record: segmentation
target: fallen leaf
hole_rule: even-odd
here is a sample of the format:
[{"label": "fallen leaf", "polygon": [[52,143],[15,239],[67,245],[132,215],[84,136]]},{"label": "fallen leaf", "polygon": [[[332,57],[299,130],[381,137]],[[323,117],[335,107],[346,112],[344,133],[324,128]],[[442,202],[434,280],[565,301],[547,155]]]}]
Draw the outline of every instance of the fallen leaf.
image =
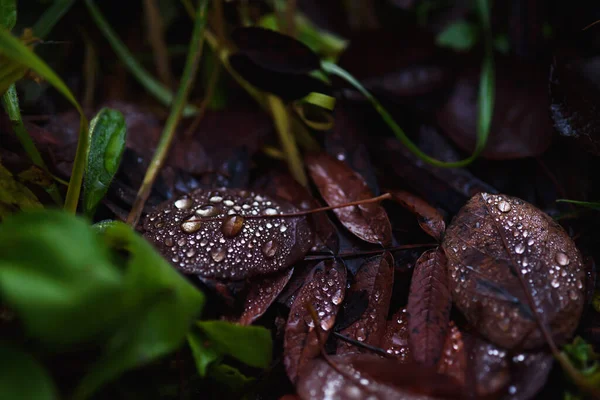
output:
[{"label": "fallen leaf", "polygon": [[392,199],[417,216],[420,227],[428,234],[440,242],[446,227],[443,217],[439,211],[421,198],[408,192],[395,190],[388,192],[392,195]]},{"label": "fallen leaf", "polygon": [[446,338],[451,306],[451,295],[449,291],[446,266],[446,258],[442,249],[437,248],[425,251],[417,262],[414,270],[409,293],[407,309],[409,316],[408,326],[409,330],[409,341],[411,353],[416,361],[427,366],[433,366],[439,361]]},{"label": "fallen leaf", "polygon": [[[450,287],[454,302],[467,319],[488,340],[507,349],[518,347],[529,349],[541,346],[546,343],[541,329],[548,329],[555,341],[560,343],[570,337],[578,324],[583,308],[585,298],[584,291],[585,274],[580,253],[565,231],[546,214],[523,200],[509,196],[481,193],[473,197],[454,218],[447,231],[442,245],[448,259]],[[534,306],[542,321],[537,321],[536,316],[533,312]]]},{"label": "fallen leaf", "polygon": [[466,378],[467,361],[468,359],[462,333],[452,320],[450,321],[441,357],[437,366],[438,373],[453,377],[461,386],[465,386],[467,377]]},{"label": "fallen leaf", "polygon": [[543,352],[538,352],[536,353],[520,353],[512,357],[511,368],[511,378],[507,392],[502,398],[508,400],[525,400],[532,399],[541,389],[546,383],[549,374],[552,368],[554,359],[551,353]]},{"label": "fallen leaf", "polygon": [[389,354],[393,355],[401,362],[408,362],[412,360],[412,356],[410,351],[409,340],[408,313],[406,309],[399,309],[387,322],[386,329],[382,338],[380,347],[385,350]]},{"label": "fallen leaf", "polygon": [[294,268],[289,269],[277,272],[278,273],[252,279],[250,283],[250,288],[244,303],[244,310],[239,320],[239,324],[248,325],[252,323],[257,319],[263,315],[283,290],[292,276]]},{"label": "fallen leaf", "polygon": [[[354,281],[347,294],[365,292],[368,299],[368,306],[358,321],[339,332],[343,335],[372,346],[379,347],[381,340],[386,328],[386,319],[388,314],[392,291],[394,275],[394,263],[391,253],[387,252],[379,256],[373,257],[363,264],[354,278]],[[345,342],[339,341],[337,355],[349,352],[360,352],[364,349],[355,347]]]},{"label": "fallen leaf", "polygon": [[[323,153],[307,155],[305,158],[311,177],[325,201],[331,206],[339,205],[345,203],[374,197],[363,179],[343,162]],[[361,239],[370,243],[376,243],[385,246],[389,246],[392,240],[391,225],[385,211],[379,203],[370,203],[357,206],[339,208],[333,210],[340,221],[348,230]]]},{"label": "fallen leaf", "polygon": [[467,389],[474,394],[476,398],[484,398],[496,396],[507,386],[510,380],[509,362],[506,350],[499,347],[476,336],[469,336],[466,341],[466,351],[468,359],[466,375],[468,377],[467,384],[472,386]]},{"label": "fallen leaf", "polygon": [[[203,277],[233,280],[241,280],[252,276],[272,273],[289,267],[297,261],[302,259],[312,245],[312,233],[305,217],[272,217],[277,214],[298,212],[296,208],[286,202],[258,193],[236,189],[204,190],[200,189],[178,199],[165,202],[147,216],[143,224],[145,235],[173,265],[184,273],[197,274]],[[253,218],[264,215],[265,218]]]},{"label": "fallen leaf", "polygon": [[287,374],[291,381],[295,382],[301,369],[307,361],[319,355],[320,347],[314,323],[309,310],[309,305],[315,309],[320,322],[319,333],[325,341],[334,324],[338,310],[344,298],[346,283],[346,270],[342,265],[334,261],[323,261],[314,267],[291,307],[284,335],[284,363]]},{"label": "fallen leaf", "polygon": [[33,192],[16,180],[10,171],[9,171],[0,164],[0,220],[17,211],[22,210],[39,208],[43,208],[43,207]]}]

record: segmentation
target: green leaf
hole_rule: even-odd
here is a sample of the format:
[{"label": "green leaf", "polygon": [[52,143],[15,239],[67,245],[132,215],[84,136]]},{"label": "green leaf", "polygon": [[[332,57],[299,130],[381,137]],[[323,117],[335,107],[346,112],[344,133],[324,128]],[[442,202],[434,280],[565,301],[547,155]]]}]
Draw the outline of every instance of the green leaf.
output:
[{"label": "green leaf", "polygon": [[32,28],[35,36],[39,38],[45,38],[56,24],[72,6],[75,2],[75,0],[55,0],[53,4],[43,13]]},{"label": "green leaf", "polygon": [[[52,85],[76,108],[80,115],[79,139],[74,163],[65,203],[65,208],[73,213],[76,211],[80,193],[87,153],[89,148],[88,131],[88,122],[81,107],[69,89],[59,76],[41,59],[19,40],[6,31],[0,29],[0,56],[3,56],[12,61],[13,64],[29,68],[34,71]],[[0,88],[4,84],[0,83]]]},{"label": "green leaf", "polygon": [[200,321],[197,324],[210,342],[223,354],[229,355],[250,366],[260,368],[266,368],[270,365],[272,357],[272,339],[269,331],[264,328],[255,326],[244,326],[224,321]]},{"label": "green leaf", "polygon": [[573,204],[588,208],[594,209],[595,210],[600,210],[600,202],[589,202],[573,200],[565,199],[558,199],[557,202],[561,202]]},{"label": "green leaf", "polygon": [[8,343],[0,342],[0,398],[8,400],[17,399],[53,400],[58,399],[56,389],[48,374],[44,369],[33,357],[19,349]]},{"label": "green leaf", "polygon": [[118,329],[107,344],[101,357],[82,380],[75,392],[74,399],[83,399],[88,397],[103,384],[113,379],[125,371],[148,363],[177,349],[184,341],[191,325],[201,312],[204,302],[204,296],[157,253],[148,242],[123,223],[116,222],[105,226],[101,236],[112,249],[127,253],[124,280],[124,294],[122,305],[126,315]]},{"label": "green leaf", "polygon": [[14,26],[16,24],[17,14],[16,0],[0,0],[0,28],[6,29],[10,31]]},{"label": "green leaf", "polygon": [[[247,387],[255,381],[255,379],[244,375],[237,369],[226,364],[219,364],[210,368],[209,377],[221,385],[227,388],[231,394],[240,394],[246,391]],[[241,396],[237,396],[234,398],[244,398]]]},{"label": "green leaf", "polygon": [[216,361],[222,358],[222,353],[213,346],[209,344],[209,340],[203,332],[198,329],[195,329],[187,335],[187,340],[192,352],[198,372],[201,377],[205,377],[208,371],[208,367]]},{"label": "green leaf", "polygon": [[436,44],[442,47],[450,48],[457,51],[468,51],[479,41],[479,32],[476,25],[465,21],[456,21],[448,26],[441,32],[440,32],[436,38]]},{"label": "green leaf", "polygon": [[0,220],[15,212],[13,211],[39,208],[43,208],[43,207],[33,192],[16,180],[10,171],[9,171],[0,164]]},{"label": "green leaf", "polygon": [[92,218],[99,203],[105,195],[113,178],[117,171],[125,148],[127,129],[125,119],[121,112],[103,107],[90,124],[90,144],[84,178],[84,185],[83,208],[86,215]]},{"label": "green leaf", "polygon": [[122,291],[122,276],[120,271],[110,263],[107,249],[82,219],[54,210],[41,210],[17,214],[6,219],[0,226],[0,296],[16,312],[23,323],[28,335],[53,348],[60,348],[95,337],[109,329],[116,321],[115,310],[119,310]]}]

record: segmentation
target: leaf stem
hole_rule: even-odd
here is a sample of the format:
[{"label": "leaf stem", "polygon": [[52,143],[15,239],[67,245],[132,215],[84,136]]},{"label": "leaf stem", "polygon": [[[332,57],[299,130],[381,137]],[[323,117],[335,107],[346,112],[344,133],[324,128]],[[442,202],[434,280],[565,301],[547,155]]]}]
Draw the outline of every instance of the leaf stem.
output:
[{"label": "leaf stem", "polygon": [[159,172],[165,161],[172,142],[175,136],[177,126],[182,116],[187,99],[196,75],[202,51],[204,40],[204,32],[206,24],[207,8],[209,0],[199,0],[197,9],[192,37],[184,70],[179,88],[169,116],[162,133],[161,138],[133,205],[132,209],[127,219],[128,223],[135,227],[139,220],[145,203],[150,193],[153,184]]},{"label": "leaf stem", "polygon": [[[40,168],[46,173],[51,175],[42,157],[24,126],[20,110],[18,97],[15,85],[13,83],[2,97],[2,102],[12,124],[14,132],[33,164]],[[63,204],[63,200],[56,184],[53,182],[45,189],[56,204],[60,206]]]}]

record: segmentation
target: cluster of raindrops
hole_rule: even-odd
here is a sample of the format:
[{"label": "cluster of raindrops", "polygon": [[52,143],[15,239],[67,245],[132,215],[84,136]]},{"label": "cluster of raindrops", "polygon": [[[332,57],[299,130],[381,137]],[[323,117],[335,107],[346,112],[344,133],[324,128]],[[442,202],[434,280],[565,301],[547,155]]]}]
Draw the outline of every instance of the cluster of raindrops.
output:
[{"label": "cluster of raindrops", "polygon": [[[525,336],[529,335],[526,345],[533,346],[543,343],[541,331],[529,336],[530,327],[536,323],[534,311],[550,322],[561,313],[573,313],[573,320],[578,320],[582,307],[584,273],[579,252],[564,230],[543,212],[523,200],[508,196],[483,193],[473,197],[455,218],[447,231],[443,246],[449,259],[448,266],[454,300],[467,317],[478,313],[478,324],[484,327],[491,339],[500,339],[503,345],[515,344]],[[534,302],[535,311],[531,308],[523,288],[527,288]],[[570,330],[572,323],[559,327],[559,330]],[[486,313],[477,312],[482,306]]]},{"label": "cluster of raindrops", "polygon": [[410,359],[410,350],[408,340],[409,335],[408,324],[408,318],[409,318],[407,310],[404,308],[395,313],[391,319],[387,323],[387,327],[382,339],[382,348],[389,354],[397,357],[400,362],[408,362]]},{"label": "cluster of raindrops", "polygon": [[[235,280],[254,275],[272,272],[288,267],[298,256],[292,251],[297,248],[296,242],[311,242],[312,235],[304,218],[273,218],[273,216],[298,211],[292,206],[264,195],[244,190],[222,189],[212,191],[198,190],[176,200],[167,202],[148,215],[144,223],[145,236],[153,242],[167,259],[184,272],[198,274],[204,277]],[[300,257],[311,247],[304,245],[306,251],[300,251]],[[252,218],[262,216],[268,218]]]},{"label": "cluster of raindrops", "polygon": [[465,355],[465,348],[462,333],[455,324],[451,320],[449,327],[443,352],[438,367],[440,373],[444,373],[451,374],[460,371],[464,367],[466,362]]}]

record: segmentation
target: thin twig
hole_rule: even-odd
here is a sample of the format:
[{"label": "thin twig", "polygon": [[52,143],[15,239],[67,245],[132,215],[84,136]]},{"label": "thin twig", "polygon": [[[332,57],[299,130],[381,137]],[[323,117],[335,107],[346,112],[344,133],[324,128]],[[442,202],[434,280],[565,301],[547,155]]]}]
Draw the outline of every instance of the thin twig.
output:
[{"label": "thin twig", "polygon": [[159,172],[165,161],[172,142],[175,136],[177,126],[181,118],[190,91],[195,78],[203,48],[204,38],[204,31],[206,24],[207,7],[209,0],[199,0],[196,15],[193,32],[185,67],[179,88],[172,108],[162,133],[161,138],[133,205],[132,209],[127,219],[129,225],[136,226],[142,213],[143,207],[150,193],[153,184]]},{"label": "thin twig", "polygon": [[396,357],[388,353],[381,348],[374,346],[368,344],[351,338],[340,333],[334,331],[333,334],[336,337],[356,347],[362,348],[370,351],[376,354],[383,356],[387,358],[396,359]]},{"label": "thin twig", "polygon": [[414,244],[397,246],[392,247],[373,250],[360,251],[352,252],[345,252],[334,254],[327,254],[325,253],[321,254],[313,253],[304,257],[303,261],[316,261],[332,259],[337,258],[349,258],[365,256],[372,255],[381,254],[385,252],[390,252],[426,247],[434,247],[440,245],[437,243],[422,243],[418,244]]}]

